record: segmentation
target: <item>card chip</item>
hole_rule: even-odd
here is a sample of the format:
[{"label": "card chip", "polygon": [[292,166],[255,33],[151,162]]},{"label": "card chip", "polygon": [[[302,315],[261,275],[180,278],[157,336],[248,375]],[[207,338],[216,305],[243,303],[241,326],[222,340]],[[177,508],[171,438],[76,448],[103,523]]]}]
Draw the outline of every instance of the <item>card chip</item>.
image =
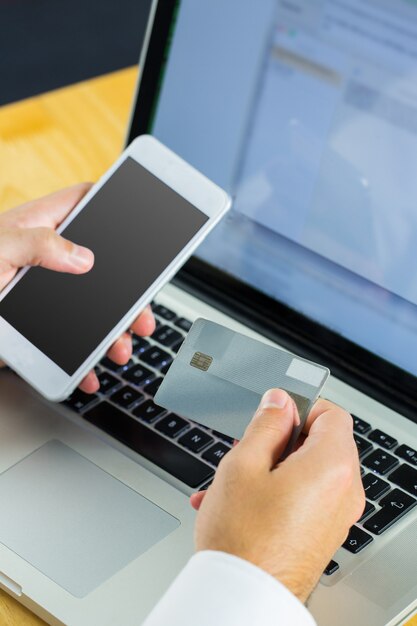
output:
[{"label": "card chip", "polygon": [[213,360],[214,359],[210,356],[200,352],[195,352],[190,362],[190,365],[203,371],[207,371],[209,368]]}]

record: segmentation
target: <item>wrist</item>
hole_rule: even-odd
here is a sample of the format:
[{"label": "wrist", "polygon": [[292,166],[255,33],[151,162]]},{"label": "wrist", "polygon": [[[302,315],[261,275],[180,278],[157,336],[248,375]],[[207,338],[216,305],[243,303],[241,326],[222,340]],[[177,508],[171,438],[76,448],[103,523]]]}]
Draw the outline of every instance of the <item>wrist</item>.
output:
[{"label": "wrist", "polygon": [[268,559],[260,558],[255,554],[249,551],[234,549],[230,549],[223,545],[214,547],[206,547],[205,550],[224,553],[248,563],[254,566],[276,580],[297,598],[301,603],[305,604],[317,584],[323,569],[318,563],[314,563],[310,560],[305,558],[288,558],[283,554],[274,554]]},{"label": "wrist", "polygon": [[274,575],[263,566],[258,564],[247,558],[223,549],[203,548],[205,549],[198,550],[192,559],[214,560],[229,568],[243,572],[254,581],[256,580],[260,589],[273,592],[278,592],[284,595],[288,602],[299,611],[301,615],[305,616],[309,615],[312,624],[315,624],[305,606],[306,602],[315,586],[317,581],[311,583],[311,588],[304,585],[305,579],[302,577],[291,577],[283,575]]},{"label": "wrist", "polygon": [[281,573],[279,572],[273,576],[274,578],[290,591],[301,603],[306,604],[308,599],[316,586],[318,582],[318,577],[313,575],[310,573],[305,573],[304,576],[301,572],[291,575],[291,573]]}]

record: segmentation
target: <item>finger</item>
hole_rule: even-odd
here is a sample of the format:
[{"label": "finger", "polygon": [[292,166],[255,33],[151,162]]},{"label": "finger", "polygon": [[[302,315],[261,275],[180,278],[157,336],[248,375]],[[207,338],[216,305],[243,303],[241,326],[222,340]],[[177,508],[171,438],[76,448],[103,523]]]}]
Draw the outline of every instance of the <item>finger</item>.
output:
[{"label": "finger", "polygon": [[47,228],[34,228],[32,229],[14,229],[2,231],[0,235],[0,272],[4,273],[27,265],[39,266],[57,271],[75,273],[83,273],[90,270],[94,262],[94,254],[88,249],[71,242],[58,235],[54,230]]},{"label": "finger", "polygon": [[195,493],[190,496],[190,503],[193,508],[197,511],[199,510],[205,496],[207,492],[207,490],[203,490]]},{"label": "finger", "polygon": [[97,377],[94,371],[90,371],[87,375],[82,381],[79,386],[80,389],[86,393],[90,393],[89,394],[97,392],[99,389],[99,382]]},{"label": "finger", "polygon": [[260,464],[267,464],[270,470],[275,466],[285,449],[295,424],[295,419],[294,405],[291,398],[285,391],[278,389],[273,389],[266,392],[261,401],[260,405],[237,448],[236,453],[241,454],[249,453],[252,458],[258,459]]},{"label": "finger", "polygon": [[[351,523],[358,519],[363,511],[365,498],[361,478],[359,457],[353,435],[353,421],[350,415],[338,406],[328,403],[320,405],[324,410],[313,422],[302,446],[295,452],[289,456],[285,462],[290,466],[295,461],[300,472],[312,476],[316,484],[320,483],[324,486],[330,487],[334,498],[353,488],[354,498],[351,503],[357,508]],[[333,490],[336,484],[338,493]]]},{"label": "finger", "polygon": [[305,443],[306,444],[316,438],[322,438],[331,439],[335,441],[344,441],[347,436],[353,441],[353,421],[350,415],[344,410],[334,405],[321,412],[313,422],[308,433]]},{"label": "finger", "polygon": [[107,353],[107,356],[117,364],[122,365],[126,364],[132,356],[132,341],[131,337],[129,333],[124,333],[111,347]]},{"label": "finger", "polygon": [[307,436],[313,424],[319,416],[328,411],[340,410],[344,411],[344,409],[333,403],[328,400],[320,398],[320,399],[316,401],[307,418],[303,428],[303,432]]},{"label": "finger", "polygon": [[0,219],[3,228],[31,228],[46,227],[55,229],[64,219],[90,189],[92,185],[91,183],[83,183],[66,189],[62,190],[40,199],[35,200],[10,210],[2,214]]},{"label": "finger", "polygon": [[150,306],[147,306],[134,322],[131,327],[131,330],[136,334],[140,336],[148,336],[152,335],[155,330],[155,320]]},{"label": "finger", "polygon": [[309,464],[315,463],[332,467],[335,466],[343,466],[342,461],[348,459],[353,461],[357,456],[357,452],[353,436],[353,422],[351,417],[346,411],[330,403],[326,403],[313,408],[313,416],[314,420],[311,424],[308,434],[305,439],[303,445],[290,457],[307,458]]}]

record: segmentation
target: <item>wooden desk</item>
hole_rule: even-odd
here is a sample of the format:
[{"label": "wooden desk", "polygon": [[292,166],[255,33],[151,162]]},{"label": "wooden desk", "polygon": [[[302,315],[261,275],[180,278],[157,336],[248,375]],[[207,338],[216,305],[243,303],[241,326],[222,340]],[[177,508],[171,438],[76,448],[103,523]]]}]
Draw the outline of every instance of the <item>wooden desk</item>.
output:
[{"label": "wooden desk", "polygon": [[4,210],[32,198],[41,196],[63,187],[86,180],[96,181],[121,152],[137,71],[136,67],[121,71],[0,108],[0,210]]},{"label": "wooden desk", "polygon": [[[69,185],[83,181],[96,181],[119,154],[122,147],[137,72],[137,68],[130,68],[103,77],[0,108],[0,211]],[[0,625],[5,626],[41,626],[43,622],[5,593],[0,590]],[[416,616],[406,626],[417,626]]]}]

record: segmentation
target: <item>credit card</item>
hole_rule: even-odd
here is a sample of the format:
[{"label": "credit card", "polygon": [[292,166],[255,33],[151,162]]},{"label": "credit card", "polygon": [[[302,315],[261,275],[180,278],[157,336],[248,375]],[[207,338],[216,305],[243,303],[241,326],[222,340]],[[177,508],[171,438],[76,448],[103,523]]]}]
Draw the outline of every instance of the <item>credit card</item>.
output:
[{"label": "credit card", "polygon": [[295,400],[300,416],[301,424],[292,434],[289,449],[295,443],[311,408],[321,392],[330,372],[327,368],[297,356],[284,350],[254,339],[206,319],[200,318],[195,321],[165,377],[155,397],[155,402],[162,407],[236,439],[241,439],[246,428],[253,416],[265,391],[271,388],[283,388]]}]

